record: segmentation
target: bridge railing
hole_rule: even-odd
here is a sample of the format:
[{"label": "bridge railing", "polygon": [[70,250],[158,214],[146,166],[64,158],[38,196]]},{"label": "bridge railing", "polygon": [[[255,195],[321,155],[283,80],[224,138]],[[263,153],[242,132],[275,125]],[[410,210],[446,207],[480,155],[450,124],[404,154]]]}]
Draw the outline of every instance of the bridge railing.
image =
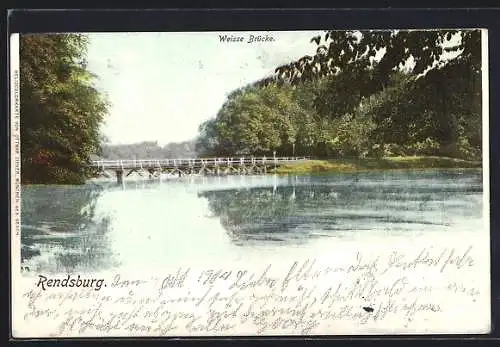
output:
[{"label": "bridge railing", "polygon": [[91,166],[102,169],[111,168],[117,169],[122,168],[122,169],[139,168],[172,167],[184,167],[210,165],[250,165],[265,164],[269,165],[308,160],[308,157],[234,157],[230,158],[189,158],[167,159],[142,159],[138,160],[134,159],[130,160],[94,160],[91,162]]}]

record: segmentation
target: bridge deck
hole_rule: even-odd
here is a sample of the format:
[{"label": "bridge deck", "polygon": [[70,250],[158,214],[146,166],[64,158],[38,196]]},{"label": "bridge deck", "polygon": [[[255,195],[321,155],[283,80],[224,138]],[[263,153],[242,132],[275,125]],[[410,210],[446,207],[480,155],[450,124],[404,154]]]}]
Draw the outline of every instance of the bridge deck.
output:
[{"label": "bridge deck", "polygon": [[143,169],[166,168],[197,168],[219,166],[246,166],[250,165],[265,166],[279,166],[284,164],[300,162],[308,160],[308,157],[264,157],[260,158],[191,158],[169,159],[156,159],[134,160],[95,160],[91,162],[91,166],[100,169],[113,169],[117,170],[130,169]]}]

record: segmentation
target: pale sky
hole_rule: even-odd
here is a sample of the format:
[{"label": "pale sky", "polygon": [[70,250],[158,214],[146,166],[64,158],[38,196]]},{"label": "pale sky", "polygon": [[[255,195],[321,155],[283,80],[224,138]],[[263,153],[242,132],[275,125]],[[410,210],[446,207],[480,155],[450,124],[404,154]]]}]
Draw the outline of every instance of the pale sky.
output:
[{"label": "pale sky", "polygon": [[[93,33],[89,34],[90,43],[88,49],[88,68],[98,76],[97,87],[107,94],[111,106],[102,131],[113,144],[158,141],[159,145],[192,139],[198,134],[198,127],[202,122],[215,116],[231,91],[271,74],[277,66],[290,62],[307,54],[315,53],[316,45],[309,40],[322,31],[291,32],[236,32],[174,33]],[[250,34],[257,35],[270,35],[274,37],[274,42],[247,43]],[[218,37],[223,34],[245,36],[244,42],[223,43]]]}]

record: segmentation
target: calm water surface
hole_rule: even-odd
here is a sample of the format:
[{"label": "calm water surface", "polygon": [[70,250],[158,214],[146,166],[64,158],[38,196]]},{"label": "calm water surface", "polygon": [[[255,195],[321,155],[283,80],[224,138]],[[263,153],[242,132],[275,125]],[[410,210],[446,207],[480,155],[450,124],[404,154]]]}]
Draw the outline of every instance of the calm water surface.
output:
[{"label": "calm water surface", "polygon": [[55,272],[95,271],[135,267],[141,268],[197,259],[232,259],[250,254],[269,254],[291,249],[297,254],[318,244],[331,244],[333,248],[339,239],[352,238],[362,241],[364,234],[377,234],[389,237],[417,237],[425,233],[463,231],[480,232],[482,225],[482,175],[480,170],[451,171],[382,172],[309,176],[254,176],[196,177],[155,181],[137,181],[127,180],[120,186],[112,182],[90,182],[83,186],[22,186],[22,258],[32,271]]}]

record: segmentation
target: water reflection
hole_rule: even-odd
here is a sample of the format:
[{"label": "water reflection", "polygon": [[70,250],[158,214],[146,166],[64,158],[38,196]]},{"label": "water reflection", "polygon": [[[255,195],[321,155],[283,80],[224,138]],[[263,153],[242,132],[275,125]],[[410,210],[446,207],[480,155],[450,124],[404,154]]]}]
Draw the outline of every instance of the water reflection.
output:
[{"label": "water reflection", "polygon": [[96,216],[96,204],[105,188],[94,185],[73,187],[67,186],[32,186],[22,191],[22,205],[21,216],[22,220],[21,233],[21,240],[22,244],[21,255],[22,263],[30,263],[30,270],[37,270],[37,267],[43,266],[46,271],[64,271],[74,269],[89,270],[111,266],[112,262],[107,233],[109,229],[110,221],[106,215]]},{"label": "water reflection", "polygon": [[257,249],[286,249],[288,245],[298,246],[315,244],[330,241],[334,244],[339,237],[362,237],[366,233],[379,233],[383,236],[400,235],[410,236],[424,232],[451,232],[458,228],[474,232],[482,230],[482,178],[479,170],[461,171],[363,173],[310,176],[248,176],[202,177],[135,181],[126,179],[119,185],[115,182],[93,182],[81,187],[61,186],[29,186],[22,189],[22,259],[30,264],[31,270],[48,272],[91,271],[122,267],[146,268],[150,266],[178,261],[190,262],[205,257],[244,257]]},{"label": "water reflection", "polygon": [[462,217],[481,218],[482,214],[481,196],[482,186],[480,176],[475,172],[435,172],[433,173],[371,173],[330,176],[317,176],[307,182],[299,182],[292,178],[271,187],[249,187],[242,189],[219,189],[200,192],[198,195],[207,199],[212,213],[221,219],[221,223],[235,243],[242,245],[252,241],[305,242],[310,238],[339,236],[359,231],[381,231],[390,234],[405,232],[432,231],[441,231],[453,228]]}]

